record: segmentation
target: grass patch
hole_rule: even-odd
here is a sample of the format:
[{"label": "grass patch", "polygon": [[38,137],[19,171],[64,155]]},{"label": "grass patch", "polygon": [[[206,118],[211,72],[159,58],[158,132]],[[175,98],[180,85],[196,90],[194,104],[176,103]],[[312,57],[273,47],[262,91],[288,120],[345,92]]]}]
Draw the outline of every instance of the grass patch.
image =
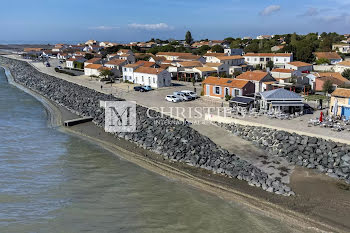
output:
[{"label": "grass patch", "polygon": [[324,100],[328,100],[330,98],[324,95],[320,95],[316,94],[314,95],[305,96],[304,99],[310,101],[320,100],[320,99]]}]

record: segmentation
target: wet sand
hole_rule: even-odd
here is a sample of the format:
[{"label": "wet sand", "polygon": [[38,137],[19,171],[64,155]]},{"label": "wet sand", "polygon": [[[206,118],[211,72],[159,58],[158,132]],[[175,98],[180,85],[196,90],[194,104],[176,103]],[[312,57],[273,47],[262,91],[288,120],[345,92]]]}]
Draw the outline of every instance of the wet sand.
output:
[{"label": "wet sand", "polygon": [[[259,188],[250,186],[246,182],[220,175],[216,175],[202,169],[195,168],[179,163],[175,163],[165,160],[161,156],[138,147],[134,144],[123,139],[116,138],[112,135],[105,132],[91,122],[67,128],[57,126],[58,130],[78,135],[101,146],[119,156],[142,167],[171,179],[174,179],[219,196],[227,200],[231,200],[241,204],[245,207],[279,220],[284,223],[293,227],[296,232],[350,232],[350,191],[339,188],[339,182],[323,174],[319,174],[308,169],[296,168],[291,177],[291,187],[298,194],[294,197],[286,197],[266,192]],[[77,118],[76,114],[73,114],[63,107],[57,106],[38,94],[31,91],[28,92],[43,102],[48,110],[49,119],[57,125],[66,120]]]}]

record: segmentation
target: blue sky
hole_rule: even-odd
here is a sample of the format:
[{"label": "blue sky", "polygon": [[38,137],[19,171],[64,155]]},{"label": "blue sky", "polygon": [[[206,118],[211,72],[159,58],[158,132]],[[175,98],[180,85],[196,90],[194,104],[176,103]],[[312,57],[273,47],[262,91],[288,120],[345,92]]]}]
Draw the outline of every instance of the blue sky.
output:
[{"label": "blue sky", "polygon": [[134,0],[130,1],[104,0],[93,1],[89,0],[31,0],[1,0],[0,16],[0,42],[75,42],[90,39],[119,42],[148,40],[152,37],[166,39],[172,38],[183,39],[186,31],[190,30],[195,39],[207,38],[212,39],[222,39],[229,36],[237,37],[254,36],[261,34],[269,34],[321,32],[327,32],[350,33],[350,0],[219,0],[174,0],[170,1],[160,0]]}]

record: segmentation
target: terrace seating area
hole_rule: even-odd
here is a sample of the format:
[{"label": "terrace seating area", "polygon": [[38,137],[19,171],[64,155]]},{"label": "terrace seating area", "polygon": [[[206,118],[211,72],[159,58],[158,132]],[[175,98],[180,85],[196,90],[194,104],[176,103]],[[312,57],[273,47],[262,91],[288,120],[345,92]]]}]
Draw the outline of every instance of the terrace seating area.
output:
[{"label": "terrace seating area", "polygon": [[345,118],[346,117],[332,116],[326,116],[321,119],[318,117],[314,119],[310,119],[308,123],[308,127],[315,127],[328,128],[333,131],[338,132],[346,130],[346,131],[350,131],[350,120]]}]

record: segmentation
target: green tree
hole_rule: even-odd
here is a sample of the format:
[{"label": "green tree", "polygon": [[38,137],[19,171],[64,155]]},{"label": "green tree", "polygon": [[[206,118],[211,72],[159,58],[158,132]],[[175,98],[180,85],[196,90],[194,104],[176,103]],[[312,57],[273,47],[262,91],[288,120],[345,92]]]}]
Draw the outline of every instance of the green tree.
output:
[{"label": "green tree", "polygon": [[93,56],[95,55],[88,53],[83,57],[88,60],[89,60],[95,57]]},{"label": "green tree", "polygon": [[346,69],[342,72],[342,76],[350,80],[350,69]]},{"label": "green tree", "polygon": [[326,80],[323,85],[322,88],[322,90],[325,94],[330,93],[332,92],[333,88],[333,84],[330,80]]},{"label": "green tree", "polygon": [[185,40],[187,44],[191,45],[193,41],[193,39],[190,31],[187,31],[185,36]]},{"label": "green tree", "polygon": [[319,65],[326,64],[330,64],[330,60],[325,58],[321,58],[317,60],[316,59],[316,64]]},{"label": "green tree", "polygon": [[102,72],[101,70],[99,76],[106,79],[109,78],[109,79],[112,83],[112,79],[114,74],[111,70],[107,69],[103,69]]},{"label": "green tree", "polygon": [[223,53],[224,51],[223,47],[219,45],[215,45],[211,48],[212,52],[220,53]]},{"label": "green tree", "polygon": [[270,61],[267,62],[266,67],[270,68],[270,70],[272,70],[274,66],[274,62],[270,60]]}]

